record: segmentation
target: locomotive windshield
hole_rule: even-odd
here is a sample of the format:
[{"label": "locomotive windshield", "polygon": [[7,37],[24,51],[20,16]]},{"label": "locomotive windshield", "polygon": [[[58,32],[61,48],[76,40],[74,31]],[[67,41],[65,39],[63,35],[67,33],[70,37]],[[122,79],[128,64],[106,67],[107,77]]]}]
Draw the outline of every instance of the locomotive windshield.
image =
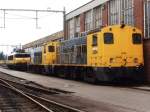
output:
[{"label": "locomotive windshield", "polygon": [[54,46],[48,46],[48,51],[50,52],[54,52],[55,50]]},{"label": "locomotive windshield", "polygon": [[8,55],[8,60],[13,60],[13,55],[9,56]]},{"label": "locomotive windshield", "polygon": [[133,44],[141,44],[142,42],[142,38],[140,33],[134,33],[132,36],[132,40]]},{"label": "locomotive windshield", "polygon": [[97,35],[93,35],[93,42],[92,46],[97,46]]},{"label": "locomotive windshield", "polygon": [[113,33],[104,33],[104,43],[107,44],[113,44],[114,42]]},{"label": "locomotive windshield", "polygon": [[15,54],[15,57],[18,58],[26,58],[30,57],[30,54]]}]

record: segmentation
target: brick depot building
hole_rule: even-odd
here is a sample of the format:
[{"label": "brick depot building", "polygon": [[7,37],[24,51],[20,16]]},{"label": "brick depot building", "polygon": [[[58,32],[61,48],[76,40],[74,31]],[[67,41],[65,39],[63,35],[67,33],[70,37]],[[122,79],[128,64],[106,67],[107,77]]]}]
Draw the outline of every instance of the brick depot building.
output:
[{"label": "brick depot building", "polygon": [[65,24],[65,31],[64,35],[65,39],[77,38],[78,37],[86,32],[88,32],[91,30],[97,29],[107,25],[120,24],[123,20],[125,24],[126,24],[134,26],[142,30],[143,31],[144,41],[144,47],[145,67],[145,71],[148,79],[150,82],[150,0],[93,0],[88,3],[74,10],[67,14],[66,13]]}]

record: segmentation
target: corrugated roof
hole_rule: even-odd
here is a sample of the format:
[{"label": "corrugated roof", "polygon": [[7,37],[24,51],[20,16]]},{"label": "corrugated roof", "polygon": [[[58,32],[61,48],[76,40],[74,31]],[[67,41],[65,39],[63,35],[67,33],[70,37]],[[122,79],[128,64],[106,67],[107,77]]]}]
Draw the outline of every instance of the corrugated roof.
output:
[{"label": "corrugated roof", "polygon": [[57,32],[53,34],[40,39],[34,41],[26,44],[21,47],[24,49],[25,49],[34,47],[43,45],[43,44],[48,42],[51,41],[58,40],[62,38],[63,38],[63,31],[59,31],[61,32]]}]

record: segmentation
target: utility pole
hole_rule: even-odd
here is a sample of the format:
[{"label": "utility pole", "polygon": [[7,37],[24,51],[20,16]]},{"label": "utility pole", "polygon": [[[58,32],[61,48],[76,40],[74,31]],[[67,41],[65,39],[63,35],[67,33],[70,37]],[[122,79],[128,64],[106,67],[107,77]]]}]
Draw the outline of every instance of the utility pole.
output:
[{"label": "utility pole", "polygon": [[36,19],[35,17],[36,21],[36,27],[38,30],[38,11],[36,11]]},{"label": "utility pole", "polygon": [[3,26],[5,29],[5,17],[6,19],[5,14],[6,14],[5,11],[5,9],[3,13],[4,13],[4,19],[3,17],[4,21],[4,26]]},{"label": "utility pole", "polygon": [[64,35],[63,33],[65,39],[66,34],[65,36],[66,32],[66,25],[65,24],[66,18],[65,14],[66,16],[66,10],[64,6],[63,15],[63,29]]}]

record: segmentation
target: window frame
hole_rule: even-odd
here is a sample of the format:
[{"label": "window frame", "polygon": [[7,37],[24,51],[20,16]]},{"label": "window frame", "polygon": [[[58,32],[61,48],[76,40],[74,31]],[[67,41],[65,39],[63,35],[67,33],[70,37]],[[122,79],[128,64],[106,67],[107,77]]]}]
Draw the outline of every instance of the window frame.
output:
[{"label": "window frame", "polygon": [[49,45],[48,48],[48,52],[55,52],[55,46],[51,45]]},{"label": "window frame", "polygon": [[13,55],[9,56],[8,55],[8,60],[13,60]]},{"label": "window frame", "polygon": [[79,33],[80,31],[80,16],[79,15],[75,17],[75,33]]},{"label": "window frame", "polygon": [[73,38],[74,38],[75,27],[74,22],[75,22],[74,18],[73,18],[69,20],[68,23],[68,35],[70,39]]},{"label": "window frame", "polygon": [[85,15],[85,31],[89,31],[92,30],[92,23],[93,25],[92,20],[92,16],[93,18],[92,13],[93,10],[90,10],[86,12]]},{"label": "window frame", "polygon": [[101,5],[95,8],[94,9],[94,13],[93,17],[94,23],[94,29],[100,28],[102,25],[102,6]]},{"label": "window frame", "polygon": [[120,24],[123,22],[126,24],[133,26],[134,26],[135,22],[134,24],[134,0],[113,0],[109,1],[109,8],[108,12],[109,18],[109,25]]},{"label": "window frame", "polygon": [[144,19],[145,17],[144,26],[144,37],[145,39],[149,39],[150,37],[150,12],[149,14],[150,6],[150,1],[148,0],[146,0],[144,4]]},{"label": "window frame", "polygon": [[[141,45],[142,44],[142,35],[140,33],[134,33],[132,34],[132,42],[134,45]],[[136,40],[135,40],[135,37],[139,37],[140,34],[140,40],[138,38],[136,38]],[[135,35],[136,35],[136,36]],[[138,36],[137,35],[138,35]],[[138,39],[138,40],[137,40]]]},{"label": "window frame", "polygon": [[123,18],[122,18],[125,24],[126,24],[134,26],[134,0],[122,0],[122,12],[121,16],[123,16]]},{"label": "window frame", "polygon": [[119,2],[120,4],[120,0],[112,0],[110,1],[109,2],[109,9],[108,14],[109,12],[108,16],[109,14],[108,18],[109,16],[109,25],[119,24],[120,22],[120,12],[121,8]]},{"label": "window frame", "polygon": [[[110,32],[105,33],[103,34],[104,40],[104,44],[106,44],[110,45],[114,44],[114,34]],[[106,34],[111,34],[111,36],[112,34],[111,39],[112,37],[111,42],[108,42],[108,39],[106,42]],[[107,38],[108,38],[108,37],[107,36]]]},{"label": "window frame", "polygon": [[93,34],[92,37],[92,46],[94,47],[98,46],[98,38],[97,34]]},{"label": "window frame", "polygon": [[15,54],[15,58],[30,58],[30,54]]}]

